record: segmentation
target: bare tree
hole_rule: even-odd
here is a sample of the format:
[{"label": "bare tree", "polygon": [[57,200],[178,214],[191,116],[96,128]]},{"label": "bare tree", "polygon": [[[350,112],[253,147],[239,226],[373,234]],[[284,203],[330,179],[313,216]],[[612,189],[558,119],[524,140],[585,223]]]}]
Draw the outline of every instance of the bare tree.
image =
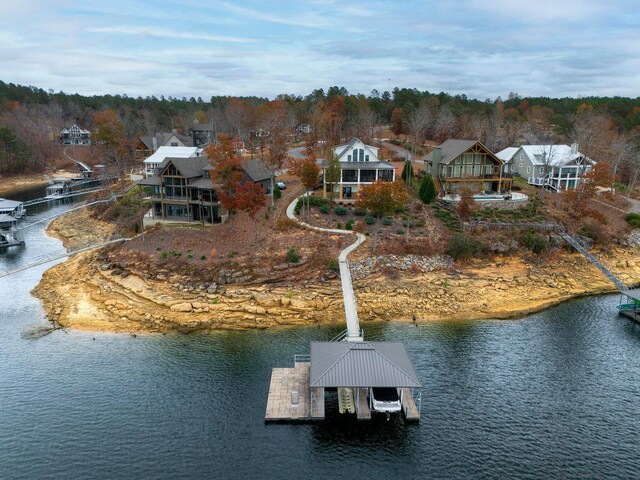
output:
[{"label": "bare tree", "polygon": [[448,105],[442,105],[438,111],[435,122],[435,128],[437,137],[441,140],[453,137],[456,130],[456,118]]}]

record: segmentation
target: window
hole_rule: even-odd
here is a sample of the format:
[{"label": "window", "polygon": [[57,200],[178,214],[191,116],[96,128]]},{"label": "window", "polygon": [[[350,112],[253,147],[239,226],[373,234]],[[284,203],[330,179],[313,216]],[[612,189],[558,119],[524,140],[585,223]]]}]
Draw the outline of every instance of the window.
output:
[{"label": "window", "polygon": [[361,170],[360,173],[360,182],[372,182],[376,180],[376,170]]},{"label": "window", "polygon": [[384,170],[379,170],[378,175],[379,175],[379,179],[381,179],[384,181],[393,181],[393,173],[394,171],[390,169],[386,169]]},{"label": "window", "polygon": [[367,155],[369,154],[365,155],[365,161],[368,162],[369,160],[369,155]]},{"label": "window", "polygon": [[523,163],[521,161],[519,164],[519,168],[522,168],[523,167]]},{"label": "window", "polygon": [[357,181],[357,170],[342,170],[342,181],[345,182],[353,182]]},{"label": "window", "polygon": [[522,151],[520,154],[520,161],[523,161],[524,157],[524,153]]},{"label": "window", "polygon": [[348,161],[350,162],[352,159],[351,155],[348,155],[347,160]]},{"label": "window", "polygon": [[177,147],[178,146],[178,142],[171,142],[171,144],[169,144],[173,147]]},{"label": "window", "polygon": [[539,173],[540,175],[544,174],[544,168],[542,165],[539,169]]},{"label": "window", "polygon": [[531,173],[531,167],[529,166],[527,166],[527,174]]},{"label": "window", "polygon": [[363,162],[364,160],[364,151],[363,149],[359,149],[359,161]]}]

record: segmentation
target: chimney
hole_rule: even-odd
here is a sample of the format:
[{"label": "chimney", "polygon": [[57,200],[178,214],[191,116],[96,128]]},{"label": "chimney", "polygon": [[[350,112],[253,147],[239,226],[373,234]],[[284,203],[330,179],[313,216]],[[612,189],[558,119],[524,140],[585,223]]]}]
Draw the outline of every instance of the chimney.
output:
[{"label": "chimney", "polygon": [[571,154],[577,154],[578,152],[578,143],[574,142],[571,146]]},{"label": "chimney", "polygon": [[157,137],[155,136],[153,136],[152,139],[152,147],[154,152],[157,151],[158,147]]},{"label": "chimney", "polygon": [[437,178],[438,177],[439,165],[441,163],[442,157],[442,151],[441,147],[437,147],[433,150],[431,174],[433,178]]}]

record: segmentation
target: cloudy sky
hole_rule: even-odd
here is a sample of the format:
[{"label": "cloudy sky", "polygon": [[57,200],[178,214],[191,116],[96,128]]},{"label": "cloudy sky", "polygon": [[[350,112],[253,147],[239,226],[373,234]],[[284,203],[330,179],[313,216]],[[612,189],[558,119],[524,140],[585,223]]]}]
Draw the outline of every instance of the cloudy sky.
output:
[{"label": "cloudy sky", "polygon": [[0,13],[0,80],[71,93],[184,96],[208,99],[213,95],[257,95],[271,97],[281,93],[306,94],[317,88],[344,86],[350,93],[380,91],[397,86],[490,99],[514,91],[526,96],[640,95],[640,7],[637,0],[460,0],[456,1],[324,0],[289,1],[271,0],[130,0],[4,0]]}]

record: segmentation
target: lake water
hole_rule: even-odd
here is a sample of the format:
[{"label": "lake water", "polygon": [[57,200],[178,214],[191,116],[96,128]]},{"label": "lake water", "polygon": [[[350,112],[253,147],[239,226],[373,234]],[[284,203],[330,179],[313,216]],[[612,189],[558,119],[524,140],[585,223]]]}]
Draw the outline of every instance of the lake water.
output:
[{"label": "lake water", "polygon": [[[39,267],[0,280],[0,479],[82,478],[348,478],[624,478],[640,478],[640,327],[616,315],[617,295],[575,300],[521,320],[442,323],[418,326],[379,323],[364,326],[367,340],[403,340],[424,386],[421,422],[407,425],[399,418],[359,423],[330,409],[327,421],[313,424],[264,424],[263,419],[272,367],[292,366],[294,353],[308,353],[308,341],[328,339],[342,329],[322,327],[289,328],[269,331],[221,332],[211,335],[122,335],[59,331],[37,339],[29,338],[34,325],[47,324],[40,303],[29,294],[46,267]],[[61,245],[59,241],[45,237],[40,226],[27,233],[27,246],[0,254],[0,268],[9,268]],[[69,207],[42,207],[32,221]]]}]

